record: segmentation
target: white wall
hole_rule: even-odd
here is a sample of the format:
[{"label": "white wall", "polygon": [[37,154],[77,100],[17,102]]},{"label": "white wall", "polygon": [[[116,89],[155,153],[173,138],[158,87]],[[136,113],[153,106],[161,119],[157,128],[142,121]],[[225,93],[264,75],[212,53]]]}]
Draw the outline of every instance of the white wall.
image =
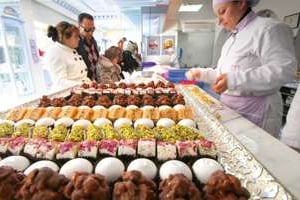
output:
[{"label": "white wall", "polygon": [[185,33],[181,32],[178,33],[178,47],[179,47],[183,48],[183,53],[181,61],[181,66],[185,66],[186,65],[189,67],[199,66],[202,67],[207,66],[205,67],[210,67],[212,63],[213,50],[214,42],[214,31],[206,30],[197,30],[199,31]]},{"label": "white wall", "polygon": [[[284,16],[285,16],[300,12],[300,1],[298,0],[260,0],[259,4],[253,9],[256,11],[258,11],[262,9],[270,9],[274,11],[281,20],[283,20]],[[293,30],[295,34],[298,29],[295,29]]]}]

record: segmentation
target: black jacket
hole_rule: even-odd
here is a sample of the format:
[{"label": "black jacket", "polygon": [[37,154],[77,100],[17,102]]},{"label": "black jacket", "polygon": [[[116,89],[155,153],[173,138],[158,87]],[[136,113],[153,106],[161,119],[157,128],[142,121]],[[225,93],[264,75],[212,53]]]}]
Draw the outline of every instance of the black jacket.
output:
[{"label": "black jacket", "polygon": [[[78,55],[79,53],[82,57],[87,67],[88,72],[87,73],[88,79],[89,77],[92,81],[92,77],[96,78],[96,71],[92,71],[91,68],[91,63],[88,57],[88,53],[85,48],[85,42],[83,38],[81,37],[80,36],[79,44],[77,49]],[[99,57],[98,46],[96,41],[93,37],[93,43],[96,53],[96,54],[98,58],[99,60]]]}]

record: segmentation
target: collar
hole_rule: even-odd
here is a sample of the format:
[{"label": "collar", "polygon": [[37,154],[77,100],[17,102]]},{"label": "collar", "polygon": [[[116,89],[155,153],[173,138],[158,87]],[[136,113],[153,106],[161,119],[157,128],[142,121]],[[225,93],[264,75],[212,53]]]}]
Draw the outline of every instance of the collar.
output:
[{"label": "collar", "polygon": [[91,46],[94,44],[94,37],[91,38],[91,44],[89,45],[86,40],[81,34],[80,37],[81,41],[82,40],[85,45],[90,47]]},{"label": "collar", "polygon": [[232,32],[234,34],[238,33],[240,31],[247,26],[250,22],[254,20],[257,16],[251,9],[248,13],[247,15],[247,11],[245,16],[241,18],[240,22],[237,24],[235,28]]},{"label": "collar", "polygon": [[77,51],[74,49],[69,47],[59,42],[55,42],[56,46],[58,46],[60,48],[70,52],[74,52],[74,50]]}]

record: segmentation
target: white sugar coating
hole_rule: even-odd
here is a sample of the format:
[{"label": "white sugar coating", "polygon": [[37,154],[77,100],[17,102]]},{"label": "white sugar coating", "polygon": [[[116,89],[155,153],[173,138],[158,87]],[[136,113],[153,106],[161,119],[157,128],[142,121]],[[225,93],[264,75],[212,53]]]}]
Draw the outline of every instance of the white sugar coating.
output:
[{"label": "white sugar coating", "polygon": [[91,122],[89,120],[81,119],[79,121],[78,119],[75,123],[74,121],[73,127],[76,126],[80,126],[84,128],[85,129],[87,129],[90,124],[91,126]]},{"label": "white sugar coating", "polygon": [[196,128],[196,122],[195,124],[194,120],[190,119],[183,119],[179,121],[178,124],[184,126],[191,128]]},{"label": "white sugar coating", "polygon": [[53,161],[45,160],[40,160],[42,161],[38,161],[30,165],[24,172],[25,175],[27,175],[33,171],[33,170],[42,168],[47,167],[56,172],[59,170],[59,166],[55,163]]},{"label": "white sugar coating", "polygon": [[80,158],[75,158],[77,159],[73,159],[65,163],[61,168],[59,172],[59,174],[65,175],[68,178],[72,178],[76,172],[83,172],[92,173],[93,169],[93,164],[92,166],[91,162],[86,159]]},{"label": "white sugar coating", "polygon": [[118,109],[123,107],[119,105],[113,105],[111,106],[110,106],[109,110]]},{"label": "white sugar coating", "polygon": [[127,169],[127,171],[131,171],[135,170],[140,171],[143,175],[149,179],[154,179],[157,173],[157,168],[153,161],[144,158],[140,158],[140,159],[133,160],[129,165]]},{"label": "white sugar coating", "polygon": [[103,159],[99,162],[98,163],[95,168],[95,173],[100,174],[106,177],[106,179],[110,182],[112,182],[118,179],[122,174],[125,170],[125,167],[121,160],[118,159],[113,157],[108,157]]},{"label": "white sugar coating", "polygon": [[81,110],[82,109],[90,109],[90,107],[85,105],[81,105],[83,106],[80,106],[77,108]]},{"label": "white sugar coating", "polygon": [[134,124],[134,128],[135,128],[139,125],[143,125],[149,128],[153,128],[154,127],[154,123],[153,120],[146,118],[139,118],[141,119],[137,119]]},{"label": "white sugar coating", "polygon": [[181,174],[185,175],[189,180],[192,180],[192,173],[189,167],[184,163],[180,161],[176,160],[172,160],[165,162],[161,167],[159,172],[160,178],[161,179],[167,179],[170,175]]},{"label": "white sugar coating", "polygon": [[175,123],[172,119],[166,118],[162,118],[158,120],[156,126],[171,127],[171,126],[175,125]]},{"label": "white sugar coating", "polygon": [[211,176],[215,171],[222,170],[223,172],[223,168],[220,163],[212,159],[206,158],[202,158],[198,160],[193,164],[192,168],[198,180],[202,183],[206,184]]},{"label": "white sugar coating", "polygon": [[165,110],[172,109],[170,106],[166,105],[162,105],[160,106],[159,107],[159,111]]},{"label": "white sugar coating", "polygon": [[2,166],[6,166],[11,167],[18,171],[22,171],[27,168],[30,164],[29,160],[26,157],[22,156],[11,156],[7,157],[0,161],[0,167]]},{"label": "white sugar coating", "polygon": [[99,127],[107,124],[112,124],[112,123],[109,119],[105,118],[98,118],[94,121],[94,125],[99,126]]},{"label": "white sugar coating", "polygon": [[178,104],[174,106],[173,109],[177,111],[184,109],[185,109],[185,106],[181,104]]},{"label": "white sugar coating", "polygon": [[154,109],[154,107],[150,105],[146,105],[141,108],[143,111],[148,110]]},{"label": "white sugar coating", "polygon": [[138,109],[138,106],[134,105],[129,105],[125,108],[129,110],[132,109]]},{"label": "white sugar coating", "polygon": [[53,126],[55,122],[55,120],[53,118],[47,117],[46,118],[42,118],[37,121],[35,125],[36,126],[48,126],[46,127]]},{"label": "white sugar coating", "polygon": [[130,119],[126,118],[121,118],[117,119],[114,123],[114,128],[117,129],[122,126],[125,125],[133,126],[132,125],[132,121]]},{"label": "white sugar coating", "polygon": [[97,105],[92,108],[94,110],[98,110],[107,109],[105,107],[100,105]]},{"label": "white sugar coating", "polygon": [[23,124],[34,125],[35,123],[35,121],[30,119],[23,119],[15,123],[15,127],[18,127]]},{"label": "white sugar coating", "polygon": [[62,117],[64,118],[61,118],[57,120],[56,119],[55,126],[60,125],[66,125],[64,126],[69,127],[73,125],[74,121],[73,119],[66,117]]}]

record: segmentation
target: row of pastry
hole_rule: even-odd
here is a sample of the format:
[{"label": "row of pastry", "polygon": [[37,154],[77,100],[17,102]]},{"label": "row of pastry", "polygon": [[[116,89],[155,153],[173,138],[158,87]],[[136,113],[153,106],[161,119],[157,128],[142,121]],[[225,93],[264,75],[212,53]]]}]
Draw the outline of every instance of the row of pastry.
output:
[{"label": "row of pastry", "polygon": [[193,109],[189,106],[179,105],[173,107],[167,106],[154,107],[152,106],[145,106],[139,109],[137,106],[131,105],[126,107],[122,107],[117,105],[113,105],[108,109],[102,106],[95,106],[91,108],[87,106],[73,107],[75,106],[53,107],[49,107],[45,108],[41,107],[27,107],[15,109],[10,111],[7,116],[6,119],[14,121],[19,121],[23,119],[30,119],[36,121],[42,118],[49,117],[55,119],[66,117],[71,118],[75,120],[80,119],[84,119],[94,121],[98,118],[107,118],[111,120],[115,120],[119,118],[127,118],[133,121],[135,121],[140,118],[148,118],[154,120],[158,120],[162,118],[169,118],[175,121],[183,119],[193,119],[194,117]]}]

